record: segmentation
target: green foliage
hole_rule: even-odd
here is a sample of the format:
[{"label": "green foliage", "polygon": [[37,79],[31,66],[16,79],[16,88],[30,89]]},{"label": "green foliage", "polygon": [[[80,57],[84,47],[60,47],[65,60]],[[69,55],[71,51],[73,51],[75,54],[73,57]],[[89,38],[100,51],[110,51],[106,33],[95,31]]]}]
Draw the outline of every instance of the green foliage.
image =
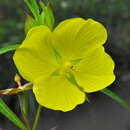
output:
[{"label": "green foliage", "polygon": [[27,34],[27,33],[32,27],[37,26],[37,23],[36,22],[30,15],[26,14],[26,17],[24,30],[26,34]]},{"label": "green foliage", "polygon": [[[32,1],[26,0],[24,0],[26,4],[33,16],[31,16],[27,13],[26,12],[25,27],[25,32],[26,34],[29,30],[30,29],[33,27],[41,25],[43,25],[47,26],[51,29],[53,29],[54,23],[54,16],[52,11],[50,7],[49,8],[49,4],[45,5],[43,1],[41,0],[39,2],[39,9],[38,7],[38,3],[36,3],[36,0],[30,0]],[[42,10],[40,13],[40,9]]]},{"label": "green foliage", "polygon": [[130,104],[129,106],[127,102],[126,102],[120,97],[116,94],[110,90],[106,88],[102,90],[101,91],[101,92],[110,97],[116,101],[129,110],[130,110]]},{"label": "green foliage", "polygon": [[9,51],[12,51],[18,48],[20,45],[16,44],[17,45],[10,45],[3,48],[0,48],[0,54],[3,54]]},{"label": "green foliage", "polygon": [[42,14],[40,14],[44,17],[43,18],[45,25],[46,25],[51,29],[53,29],[54,24],[55,20],[53,13],[50,7],[49,6],[48,4],[47,6],[45,5],[44,4],[41,0],[39,3],[42,9]]},{"label": "green foliage", "polygon": [[0,113],[1,113],[11,121],[17,126],[22,129],[25,130],[26,130],[26,128],[19,118],[17,117],[15,113],[11,110],[10,109],[4,102],[1,98],[0,100]]}]

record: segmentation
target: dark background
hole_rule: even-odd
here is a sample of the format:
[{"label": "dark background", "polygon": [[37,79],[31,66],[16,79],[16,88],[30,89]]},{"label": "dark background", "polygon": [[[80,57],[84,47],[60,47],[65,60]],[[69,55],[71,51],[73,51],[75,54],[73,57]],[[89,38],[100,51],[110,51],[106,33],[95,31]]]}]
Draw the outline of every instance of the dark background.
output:
[{"label": "dark background", "polygon": [[[107,28],[109,36],[107,43],[105,46],[106,50],[113,58],[116,64],[115,72],[117,76],[116,81],[109,88],[113,91],[119,95],[130,104],[130,1],[128,0],[52,0],[52,5],[55,15],[56,20],[56,24],[60,21],[68,18],[75,17],[92,18],[100,22]],[[72,111],[65,113],[51,110],[43,108],[38,130],[48,130],[51,128],[56,126],[58,130],[130,130],[130,111],[129,111],[113,100],[99,92],[89,95],[90,103],[86,103],[79,106]],[[0,48],[9,45],[19,43],[25,38],[23,27],[24,25],[24,11],[27,9],[22,0],[0,0]],[[12,60],[13,51],[8,53],[0,56],[0,89],[16,87],[16,83],[14,81],[14,76],[16,72],[16,69]],[[14,111],[20,116],[20,112],[17,95],[2,97],[9,106]],[[0,128],[4,128],[4,130],[20,130],[13,125],[13,124],[0,114]],[[34,95],[30,91],[30,118],[31,124],[35,116],[36,109],[37,105],[35,101]]]}]

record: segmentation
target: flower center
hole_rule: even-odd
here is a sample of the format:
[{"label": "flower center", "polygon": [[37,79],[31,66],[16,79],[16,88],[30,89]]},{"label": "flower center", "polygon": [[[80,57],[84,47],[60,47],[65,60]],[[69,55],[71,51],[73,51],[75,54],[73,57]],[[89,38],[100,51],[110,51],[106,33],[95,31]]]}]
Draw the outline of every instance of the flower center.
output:
[{"label": "flower center", "polygon": [[68,62],[65,62],[64,67],[65,71],[67,71],[67,72],[72,70],[73,66],[72,63]]},{"label": "flower center", "polygon": [[72,73],[73,71],[73,64],[70,62],[66,62],[61,66],[60,70],[60,74],[62,75],[65,75],[69,73]]}]

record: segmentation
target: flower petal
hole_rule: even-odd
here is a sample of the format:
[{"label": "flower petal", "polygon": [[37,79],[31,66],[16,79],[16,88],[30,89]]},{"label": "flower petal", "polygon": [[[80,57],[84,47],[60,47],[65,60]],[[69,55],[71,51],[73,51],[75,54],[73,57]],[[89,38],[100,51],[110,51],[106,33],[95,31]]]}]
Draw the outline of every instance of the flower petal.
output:
[{"label": "flower petal", "polygon": [[85,92],[94,92],[103,89],[108,86],[115,80],[115,76],[113,72],[114,70],[114,63],[112,59],[108,54],[104,52],[104,48],[102,47],[100,47],[98,48],[87,56],[85,59],[80,62],[79,66],[77,66],[75,74],[76,81],[77,81],[79,85],[83,87]]},{"label": "flower petal", "polygon": [[54,65],[56,61],[53,60],[56,58],[54,58],[51,46],[51,33],[49,29],[47,27],[43,26],[38,26],[40,27],[35,27],[31,29],[27,35],[26,39],[23,42],[19,49],[17,49],[15,53],[13,58],[16,65],[20,73],[23,77],[24,78],[29,81],[33,81],[36,78],[42,75],[45,75],[53,72],[51,71],[54,71],[55,65]]},{"label": "flower petal", "polygon": [[[67,59],[71,57],[73,53],[76,53],[75,51],[77,51],[77,47],[80,46],[77,44],[81,44],[76,42],[75,43],[75,39],[77,34],[81,27],[85,24],[85,20],[81,18],[71,18],[73,19],[69,19],[62,22],[56,27],[53,33],[54,42],[54,46],[61,55],[63,57],[67,57]],[[73,52],[72,51],[73,48]]]},{"label": "flower petal", "polygon": [[33,91],[39,104],[46,107],[51,109],[65,111],[63,112],[69,111],[73,109],[79,104],[83,103],[85,100],[85,94],[79,90],[79,89],[68,81],[65,77],[59,76],[49,76],[51,77],[43,78],[45,77],[40,77],[37,79],[36,80],[34,84]]},{"label": "flower petal", "polygon": [[61,24],[59,24],[57,28],[53,31],[55,42],[54,40],[54,45],[57,50],[61,55],[71,59],[71,60],[81,58],[89,51],[90,51],[94,49],[98,46],[104,44],[107,38],[107,33],[105,28],[100,23],[95,21],[91,19],[86,20],[79,18],[74,18],[72,19],[63,21]]}]

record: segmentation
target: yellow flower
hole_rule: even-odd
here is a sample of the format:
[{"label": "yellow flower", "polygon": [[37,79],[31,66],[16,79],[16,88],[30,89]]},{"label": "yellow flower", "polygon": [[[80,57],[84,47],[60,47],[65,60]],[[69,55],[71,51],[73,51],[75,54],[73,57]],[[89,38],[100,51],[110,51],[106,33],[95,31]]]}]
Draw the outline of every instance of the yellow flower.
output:
[{"label": "yellow flower", "polygon": [[85,20],[81,18],[72,18],[74,19],[69,19],[62,22],[55,28],[52,33],[49,28],[45,26],[40,26],[32,28],[28,33],[20,48],[16,50],[14,57],[14,61],[21,75],[27,80],[34,84],[33,91],[39,104],[48,108],[56,110],[67,111],[74,109],[78,104],[82,104],[86,99],[85,92],[89,93],[93,92],[98,91],[105,88],[111,84],[115,80],[115,76],[113,72],[114,68],[114,63],[110,56],[104,51],[104,47],[102,46],[106,41],[107,37],[107,33],[105,28],[99,23],[91,19]]}]

